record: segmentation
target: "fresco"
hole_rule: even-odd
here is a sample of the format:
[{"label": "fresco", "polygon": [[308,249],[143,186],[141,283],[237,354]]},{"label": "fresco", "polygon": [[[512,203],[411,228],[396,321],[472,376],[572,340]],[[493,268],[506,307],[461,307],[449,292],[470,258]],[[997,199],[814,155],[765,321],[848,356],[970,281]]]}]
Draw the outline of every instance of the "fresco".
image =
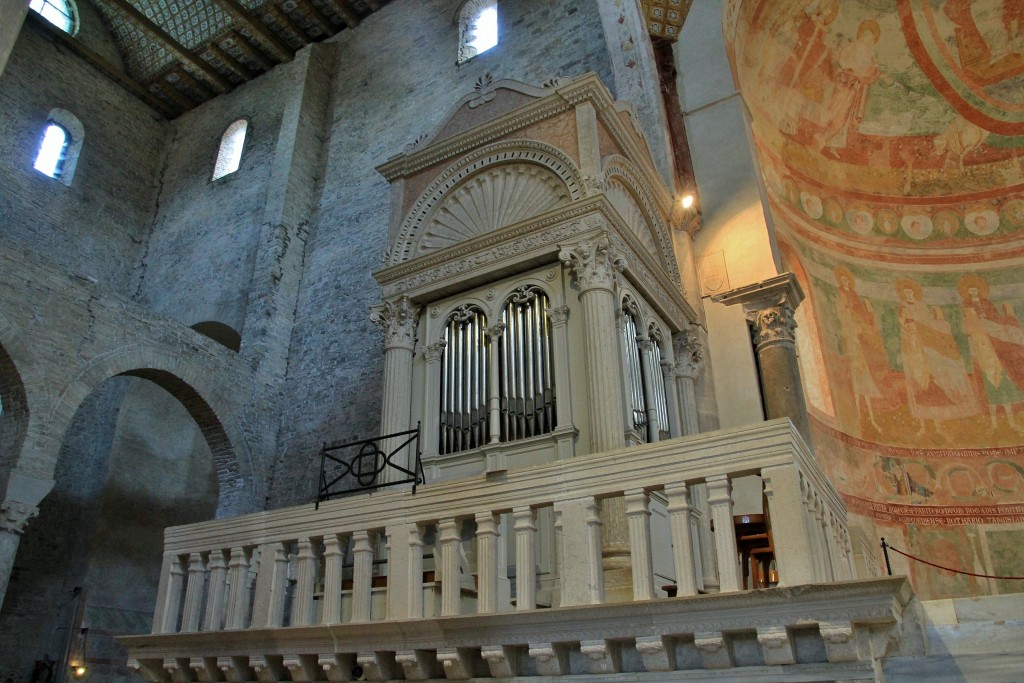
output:
[{"label": "fresco", "polygon": [[[733,73],[748,109],[784,265],[796,274],[808,296],[799,331],[801,360],[818,457],[846,500],[854,521],[867,538],[883,535],[915,555],[952,558],[961,570],[999,575],[1024,574],[1024,326],[1024,4],[1020,0],[749,0],[727,3],[725,30]],[[943,597],[1024,590],[1024,582],[971,577],[914,565],[907,568],[920,596]]]}]

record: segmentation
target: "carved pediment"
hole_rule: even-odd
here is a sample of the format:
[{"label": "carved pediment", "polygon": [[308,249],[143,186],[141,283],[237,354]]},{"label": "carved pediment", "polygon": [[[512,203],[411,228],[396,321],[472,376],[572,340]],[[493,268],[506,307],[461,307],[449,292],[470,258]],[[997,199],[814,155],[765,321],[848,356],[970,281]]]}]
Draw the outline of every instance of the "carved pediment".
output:
[{"label": "carved pediment", "polygon": [[425,222],[415,246],[413,256],[426,254],[527,219],[569,203],[572,199],[566,184],[552,171],[542,166],[520,162],[489,167],[470,177],[447,193]]}]

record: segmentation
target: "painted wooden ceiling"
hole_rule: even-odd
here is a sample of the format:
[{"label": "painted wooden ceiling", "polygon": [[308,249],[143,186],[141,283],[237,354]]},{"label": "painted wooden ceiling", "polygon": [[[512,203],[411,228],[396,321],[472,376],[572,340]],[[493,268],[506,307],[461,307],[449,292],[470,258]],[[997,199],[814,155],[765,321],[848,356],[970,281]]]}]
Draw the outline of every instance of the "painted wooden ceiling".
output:
[{"label": "painted wooden ceiling", "polygon": [[298,50],[310,43],[324,40],[343,30],[356,28],[362,20],[385,4],[388,0],[88,0],[104,20],[123,58],[127,77],[140,86],[150,104],[169,117],[174,117],[267,71],[277,64],[290,61]]}]

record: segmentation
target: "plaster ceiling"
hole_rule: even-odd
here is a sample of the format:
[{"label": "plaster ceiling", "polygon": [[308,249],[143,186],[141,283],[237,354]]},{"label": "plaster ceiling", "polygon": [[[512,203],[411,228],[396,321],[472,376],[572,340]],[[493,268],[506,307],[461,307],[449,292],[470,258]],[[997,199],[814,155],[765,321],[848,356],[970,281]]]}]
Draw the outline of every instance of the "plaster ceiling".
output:
[{"label": "plaster ceiling", "polygon": [[274,65],[291,60],[297,51],[309,43],[324,40],[342,30],[356,28],[361,20],[385,4],[388,0],[82,0],[92,6],[102,18],[123,58],[127,78],[137,84],[148,101],[167,116],[176,116],[271,69]]}]

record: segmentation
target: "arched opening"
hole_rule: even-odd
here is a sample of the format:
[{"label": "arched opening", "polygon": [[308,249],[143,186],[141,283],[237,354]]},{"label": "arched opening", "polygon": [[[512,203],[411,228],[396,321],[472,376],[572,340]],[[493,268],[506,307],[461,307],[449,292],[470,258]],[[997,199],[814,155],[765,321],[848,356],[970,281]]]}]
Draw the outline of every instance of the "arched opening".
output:
[{"label": "arched opening", "polygon": [[89,677],[118,678],[132,675],[115,636],[149,631],[158,588],[165,527],[212,519],[235,487],[234,458],[226,433],[210,406],[190,385],[164,370],[138,369],[108,379],[97,385],[78,407],[66,431],[53,476],[56,484],[22,538],[7,595],[7,604],[18,606],[0,615],[0,632],[20,634],[25,647],[4,656],[4,670],[30,672],[36,659],[61,659],[69,634],[89,628]]},{"label": "arched opening", "polygon": [[0,472],[12,466],[20,450],[25,437],[28,418],[28,404],[23,383],[13,360],[4,348],[0,345]]},{"label": "arched opening", "polygon": [[241,336],[235,329],[228,325],[217,321],[203,321],[190,326],[195,330],[201,334],[236,352],[240,351],[241,340]]},{"label": "arched opening", "polygon": [[498,15],[497,0],[468,0],[461,8],[459,12],[459,51],[458,62],[463,63],[484,52],[498,45]]}]

